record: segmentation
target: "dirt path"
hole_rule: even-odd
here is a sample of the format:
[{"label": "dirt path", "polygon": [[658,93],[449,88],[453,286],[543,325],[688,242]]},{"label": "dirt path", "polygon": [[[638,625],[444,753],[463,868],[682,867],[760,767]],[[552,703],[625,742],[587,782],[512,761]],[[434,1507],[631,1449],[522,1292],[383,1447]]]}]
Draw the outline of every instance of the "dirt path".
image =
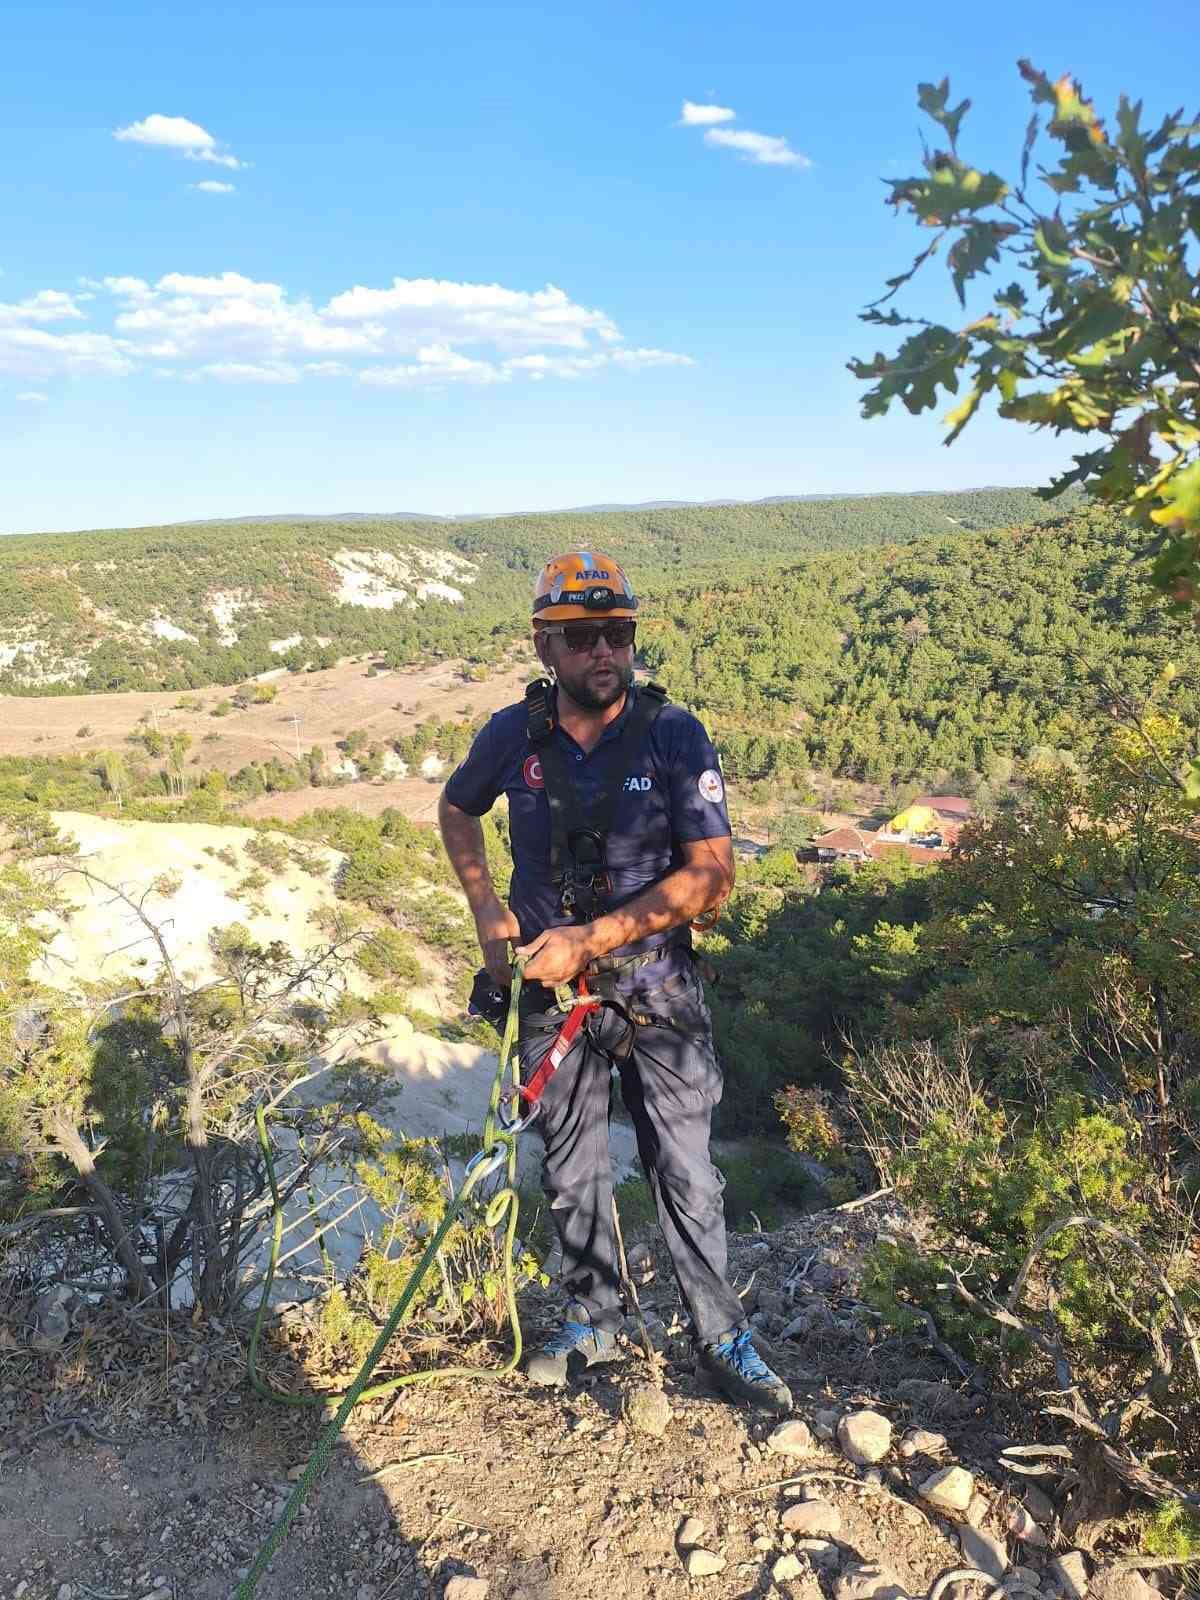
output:
[{"label": "dirt path", "polygon": [[[936,1574],[959,1564],[957,1528],[921,1500],[918,1486],[939,1465],[960,1460],[976,1473],[972,1517],[1003,1539],[1010,1497],[994,1474],[996,1440],[932,1359],[914,1344],[902,1362],[853,1327],[852,1263],[861,1240],[901,1224],[878,1206],[873,1220],[820,1214],[770,1237],[731,1239],[733,1269],[774,1363],[792,1385],[796,1411],[814,1434],[799,1458],[778,1453],[767,1441],[773,1426],[699,1388],[679,1341],[666,1340],[671,1422],[663,1438],[638,1433],[623,1417],[624,1400],[645,1369],[635,1354],[563,1391],[533,1391],[522,1377],[413,1390],[358,1412],[258,1593],[266,1600],[442,1600],[678,1600],[695,1590],[725,1600],[771,1593],[815,1600],[891,1600],[925,1593]],[[24,1372],[18,1410],[9,1385],[7,1450],[0,1450],[0,1592],[20,1599],[227,1600],[267,1532],[320,1428],[318,1415],[264,1404],[245,1387],[239,1341],[222,1331],[184,1330],[170,1350],[148,1336],[131,1381],[99,1334]],[[894,1422],[893,1447],[878,1469],[852,1466],[830,1431],[868,1404]],[[105,1439],[37,1431],[47,1416],[87,1413]],[[925,1455],[894,1448],[911,1421],[942,1431]],[[672,1313],[675,1292],[661,1272],[645,1296],[663,1317]],[[712,1577],[689,1576],[688,1548],[697,1543],[716,1558]],[[551,1311],[545,1299],[526,1305],[525,1322],[533,1338]],[[797,1515],[829,1524],[820,1538],[788,1531]],[[305,1376],[289,1372],[284,1346],[272,1358],[277,1380],[304,1384]],[[792,1321],[806,1307],[806,1331],[783,1339],[781,1313]],[[924,1378],[925,1401],[904,1396],[902,1375]],[[805,1498],[833,1509],[797,1512]]]}]

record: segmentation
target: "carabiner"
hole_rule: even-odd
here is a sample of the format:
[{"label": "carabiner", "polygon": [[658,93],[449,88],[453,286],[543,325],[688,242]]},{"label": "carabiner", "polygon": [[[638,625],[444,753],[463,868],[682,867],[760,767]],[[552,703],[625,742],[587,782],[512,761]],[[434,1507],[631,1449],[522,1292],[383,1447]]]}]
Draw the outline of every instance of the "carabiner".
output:
[{"label": "carabiner", "polygon": [[540,1102],[529,1103],[523,1114],[519,1108],[527,1103],[518,1089],[505,1097],[497,1107],[496,1116],[500,1126],[506,1134],[515,1137],[524,1132],[538,1116],[540,1109]]},{"label": "carabiner", "polygon": [[467,1164],[464,1170],[464,1183],[468,1178],[479,1182],[490,1176],[506,1162],[510,1147],[505,1139],[484,1150],[480,1150]]}]

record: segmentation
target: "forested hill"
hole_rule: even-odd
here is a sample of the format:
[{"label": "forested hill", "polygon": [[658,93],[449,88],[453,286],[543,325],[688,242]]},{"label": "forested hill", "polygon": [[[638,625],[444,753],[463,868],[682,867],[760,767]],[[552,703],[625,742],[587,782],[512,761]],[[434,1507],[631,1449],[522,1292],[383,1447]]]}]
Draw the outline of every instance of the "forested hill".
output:
[{"label": "forested hill", "polygon": [[738,581],[812,553],[894,545],[1044,518],[1052,514],[1030,490],[989,489],[950,494],[894,495],[754,504],[492,518],[462,523],[395,521],[233,523],[0,538],[0,693],[189,687],[235,682],[276,665],[330,662],[339,655],[381,651],[398,665],[434,653],[487,662],[524,624],[529,582],[546,555],[563,548],[598,546],[622,555],[644,593],[666,597],[695,582]]},{"label": "forested hill", "polygon": [[922,540],[908,546],[812,558],[761,582],[696,588],[676,597],[664,618],[643,628],[643,652],[652,671],[674,695],[702,713],[717,732],[728,767],[743,781],[814,769],[875,782],[1004,780],[1016,756],[1070,764],[1086,757],[1101,723],[1106,685],[1125,693],[1145,692],[1168,662],[1175,663],[1174,709],[1192,723],[1200,717],[1200,645],[1194,630],[1168,615],[1165,603],[1149,589],[1128,525],[1116,514],[1089,506],[1049,524]]}]

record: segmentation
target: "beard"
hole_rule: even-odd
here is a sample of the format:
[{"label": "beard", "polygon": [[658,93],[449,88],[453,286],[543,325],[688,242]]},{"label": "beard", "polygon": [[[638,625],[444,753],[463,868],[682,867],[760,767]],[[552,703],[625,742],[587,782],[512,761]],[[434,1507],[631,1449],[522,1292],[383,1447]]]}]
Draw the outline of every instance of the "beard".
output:
[{"label": "beard", "polygon": [[632,663],[622,664],[614,660],[610,663],[601,678],[603,688],[589,680],[599,671],[593,667],[584,668],[578,675],[565,673],[560,665],[557,674],[560,686],[578,706],[586,710],[599,711],[607,710],[624,696],[633,681],[634,671]]}]

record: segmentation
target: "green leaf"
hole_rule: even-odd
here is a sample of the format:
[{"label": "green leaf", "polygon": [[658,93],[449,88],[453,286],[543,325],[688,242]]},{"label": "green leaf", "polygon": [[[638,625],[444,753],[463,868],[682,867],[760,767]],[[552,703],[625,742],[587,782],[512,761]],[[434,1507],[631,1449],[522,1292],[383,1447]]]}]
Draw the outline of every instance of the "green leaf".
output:
[{"label": "green leaf", "polygon": [[1196,758],[1190,763],[1184,775],[1183,784],[1185,795],[1192,803],[1200,802],[1200,758]]},{"label": "green leaf", "polygon": [[1068,241],[1068,236],[1061,222],[1053,218],[1044,218],[1038,222],[1034,230],[1034,240],[1038,250],[1044,260],[1051,265],[1058,267],[1070,267],[1073,257],[1065,247]]},{"label": "green leaf", "polygon": [[1025,188],[1027,184],[1029,163],[1031,155],[1040,127],[1040,117],[1035,110],[1028,123],[1022,151],[1021,166],[1021,188]]},{"label": "green leaf", "polygon": [[943,442],[948,446],[954,443],[978,408],[984,392],[980,385],[974,385],[962,402],[951,410],[943,420],[952,429]]},{"label": "green leaf", "polygon": [[1150,512],[1151,521],[1163,526],[1172,526],[1179,522],[1188,530],[1200,531],[1200,458],[1172,474],[1159,490],[1159,498],[1165,504],[1160,508]]},{"label": "green leaf", "polygon": [[1031,86],[1031,96],[1035,103],[1055,104],[1054,90],[1047,76],[1038,69],[1034,68],[1027,58],[1021,58],[1018,63],[1019,72]]},{"label": "green leaf", "polygon": [[967,225],[950,250],[948,258],[953,284],[960,303],[965,305],[964,286],[967,280],[986,270],[989,263],[1000,259],[1000,242],[1015,231],[1014,225],[980,221]]},{"label": "green leaf", "polygon": [[949,79],[945,78],[937,85],[923,83],[918,86],[918,104],[919,108],[945,129],[952,147],[956,144],[959,129],[963,118],[971,103],[969,99],[965,99],[956,107],[948,109]]},{"label": "green leaf", "polygon": [[1057,325],[1052,347],[1055,352],[1070,359],[1094,345],[1111,337],[1125,328],[1131,317],[1125,305],[1114,302],[1107,293],[1102,293],[1082,302],[1075,316],[1064,316]]},{"label": "green leaf", "polygon": [[996,303],[1001,309],[1005,310],[1018,317],[1024,314],[1027,304],[1027,295],[1020,285],[1014,282],[996,296]]}]

